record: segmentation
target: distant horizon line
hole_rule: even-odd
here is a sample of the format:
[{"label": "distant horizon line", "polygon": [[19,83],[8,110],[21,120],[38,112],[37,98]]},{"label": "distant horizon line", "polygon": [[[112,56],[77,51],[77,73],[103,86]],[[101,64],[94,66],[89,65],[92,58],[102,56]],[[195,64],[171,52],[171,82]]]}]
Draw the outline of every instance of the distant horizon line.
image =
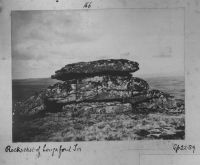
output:
[{"label": "distant horizon line", "polygon": [[[154,77],[165,77],[172,76],[172,77],[176,76],[181,77],[185,77],[185,75],[183,74],[155,74],[151,73],[153,74],[136,74],[135,76],[133,75],[135,77],[141,76],[141,77],[145,76],[143,77],[151,77],[149,76]],[[15,78],[13,79],[12,77],[12,80],[21,80],[36,79],[50,79],[60,81],[62,80],[53,79],[50,77],[31,77],[29,78]]]}]

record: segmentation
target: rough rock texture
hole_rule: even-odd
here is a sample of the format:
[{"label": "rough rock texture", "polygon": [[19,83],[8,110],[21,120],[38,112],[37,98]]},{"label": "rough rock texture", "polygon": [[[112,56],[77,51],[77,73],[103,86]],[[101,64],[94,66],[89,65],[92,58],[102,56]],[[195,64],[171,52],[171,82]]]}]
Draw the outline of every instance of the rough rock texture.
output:
[{"label": "rough rock texture", "polygon": [[13,109],[13,113],[14,117],[23,116],[29,116],[37,114],[45,111],[45,108],[44,101],[47,96],[47,94],[46,90],[44,90],[39,93],[38,93],[33,96],[29,97],[29,98],[24,100],[20,102],[18,102],[14,105]]},{"label": "rough rock texture", "polygon": [[105,75],[128,75],[133,72],[137,71],[139,68],[139,64],[136,62],[131,61],[124,59],[117,59],[119,60],[113,59],[109,59],[111,60],[101,60],[89,62],[81,62],[77,63],[69,64],[59,70],[55,72],[55,75],[52,75],[52,78],[65,81],[66,80],[76,79],[80,79],[89,77]]},{"label": "rough rock texture", "polygon": [[[13,113],[16,115],[32,115],[47,111],[52,112],[57,112],[63,109],[67,110],[66,105],[72,106],[73,108],[81,107],[86,110],[91,106],[96,107],[100,107],[103,109],[108,109],[111,103],[115,103],[119,108],[119,105],[127,104],[132,106],[133,112],[155,111],[160,112],[184,112],[184,103],[182,100],[178,100],[166,93],[162,92],[158,90],[153,90],[149,89],[148,83],[140,78],[130,77],[120,77],[104,76],[100,77],[96,76],[97,77],[85,79],[81,81],[77,84],[72,83],[70,81],[62,82],[57,83],[23,101],[15,104]],[[104,107],[100,106],[103,105]]]},{"label": "rough rock texture", "polygon": [[[146,81],[140,78],[133,77],[130,73],[140,69],[137,62],[122,59],[120,60],[102,60],[90,62],[79,63],[67,65],[56,73],[52,78],[65,81],[54,84],[27,99],[15,104],[13,109],[14,125],[14,137],[17,141],[23,139],[22,141],[30,141],[28,140],[39,141],[45,140],[54,141],[69,141],[92,140],[117,140],[140,139],[184,139],[184,101],[176,99],[167,93],[155,89],[151,89]],[[23,122],[27,124],[19,122],[18,118],[27,117],[37,116],[38,118]]]},{"label": "rough rock texture", "polygon": [[[92,102],[98,101],[105,102],[116,101],[120,102],[125,101],[126,98],[130,98],[134,95],[138,94],[143,91],[147,91],[149,88],[147,82],[139,78],[134,77],[106,76],[96,76],[93,78],[88,78],[80,81],[75,85],[76,81],[72,81],[60,82],[48,87],[47,89],[36,95],[29,98],[23,102],[19,103],[15,105],[15,111],[20,112],[17,114],[31,114],[36,113],[42,110],[42,108],[47,107],[46,109],[49,111],[57,111],[62,108],[62,105],[78,102],[80,103],[89,101]],[[59,102],[61,104],[55,104]]]},{"label": "rough rock texture", "polygon": [[58,83],[49,88],[48,90],[51,94],[51,97],[56,98],[65,102],[80,101],[93,100],[110,99],[114,99],[130,97],[133,95],[149,89],[147,82],[139,78],[128,77],[112,76],[96,76],[93,78],[88,78],[78,82],[75,84],[77,82],[73,82],[67,81],[63,83]]},{"label": "rough rock texture", "polygon": [[[119,104],[127,104],[131,105],[134,111],[175,111],[184,112],[184,105],[183,101],[177,100],[168,94],[157,90],[153,90],[149,89],[149,85],[145,80],[136,77],[132,77],[129,73],[135,71],[139,68],[137,62],[122,59],[118,60],[114,60],[102,60],[90,62],[78,63],[66,65],[65,67],[58,71],[56,71],[54,78],[65,80],[64,82],[60,82],[48,87],[48,88],[33,96],[21,102],[18,102],[14,107],[13,113],[16,115],[31,115],[46,111],[53,112],[57,112],[63,109],[64,105],[70,105],[74,107],[78,106],[77,104],[87,103],[82,108],[88,109],[88,103],[92,105],[96,105],[98,108],[103,102],[104,108],[100,107],[103,109],[108,106],[109,108],[109,103],[116,102]],[[74,79],[77,75],[80,79]],[[95,75],[92,77],[90,76]]]},{"label": "rough rock texture", "polygon": [[149,90],[145,93],[135,97],[131,100],[134,100],[129,102],[135,107],[133,108],[137,109],[137,112],[158,112],[170,112],[177,113],[175,112],[182,113],[184,112],[184,101],[182,100],[178,100],[166,93],[162,92],[158,90]]}]

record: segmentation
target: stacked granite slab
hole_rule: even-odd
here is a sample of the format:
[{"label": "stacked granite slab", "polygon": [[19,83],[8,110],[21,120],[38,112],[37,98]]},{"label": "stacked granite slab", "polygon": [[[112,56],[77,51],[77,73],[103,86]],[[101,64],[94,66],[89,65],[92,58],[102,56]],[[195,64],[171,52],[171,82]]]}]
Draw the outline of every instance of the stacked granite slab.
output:
[{"label": "stacked granite slab", "polygon": [[127,98],[130,98],[140,93],[148,90],[149,86],[146,81],[139,78],[134,77],[133,78],[131,74],[139,69],[139,63],[123,59],[117,60],[112,59],[108,60],[102,60],[90,62],[84,62],[72,64],[67,65],[61,69],[55,72],[55,74],[51,77],[65,82],[60,84],[60,87],[56,88],[53,86],[52,88],[57,90],[47,99],[46,103],[48,111],[57,111],[53,105],[65,105],[76,104],[73,106],[78,106],[77,104],[84,103],[98,104],[101,102],[105,102],[105,106],[109,106],[108,104],[112,102],[118,102],[123,103],[127,102]]},{"label": "stacked granite slab", "polygon": [[15,106],[15,111],[19,114],[33,114],[46,111],[51,112],[57,112],[61,110],[71,110],[78,109],[82,111],[90,111],[94,113],[114,113],[118,112],[122,113],[130,110],[139,112],[144,110],[147,111],[153,110],[158,111],[184,111],[184,105],[183,101],[178,101],[168,94],[157,90],[151,90],[147,82],[141,78],[133,77],[132,73],[137,71],[140,65],[136,62],[123,59],[112,59],[108,60],[101,60],[89,62],[81,62],[67,65],[54,73],[51,78],[63,81],[49,87],[38,94]]}]

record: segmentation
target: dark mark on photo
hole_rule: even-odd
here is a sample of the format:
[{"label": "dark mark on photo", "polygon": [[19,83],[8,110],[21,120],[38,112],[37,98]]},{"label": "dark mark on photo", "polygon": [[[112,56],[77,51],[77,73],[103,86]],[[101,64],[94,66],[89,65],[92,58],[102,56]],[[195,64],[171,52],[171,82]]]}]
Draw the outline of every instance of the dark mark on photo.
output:
[{"label": "dark mark on photo", "polygon": [[92,1],[88,2],[84,2],[86,3],[84,4],[83,8],[91,8]]}]

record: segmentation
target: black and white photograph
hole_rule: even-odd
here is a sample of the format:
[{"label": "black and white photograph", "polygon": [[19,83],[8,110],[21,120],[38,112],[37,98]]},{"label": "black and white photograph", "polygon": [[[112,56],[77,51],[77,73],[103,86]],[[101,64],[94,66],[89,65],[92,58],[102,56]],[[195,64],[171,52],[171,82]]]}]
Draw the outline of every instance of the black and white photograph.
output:
[{"label": "black and white photograph", "polygon": [[182,8],[172,9],[137,9],[126,8],[122,9],[60,10],[37,10],[11,11],[11,38],[12,72],[12,142],[63,142],[86,141],[119,141],[160,140],[185,140],[185,86],[184,65],[185,61],[184,28],[184,12]]}]

